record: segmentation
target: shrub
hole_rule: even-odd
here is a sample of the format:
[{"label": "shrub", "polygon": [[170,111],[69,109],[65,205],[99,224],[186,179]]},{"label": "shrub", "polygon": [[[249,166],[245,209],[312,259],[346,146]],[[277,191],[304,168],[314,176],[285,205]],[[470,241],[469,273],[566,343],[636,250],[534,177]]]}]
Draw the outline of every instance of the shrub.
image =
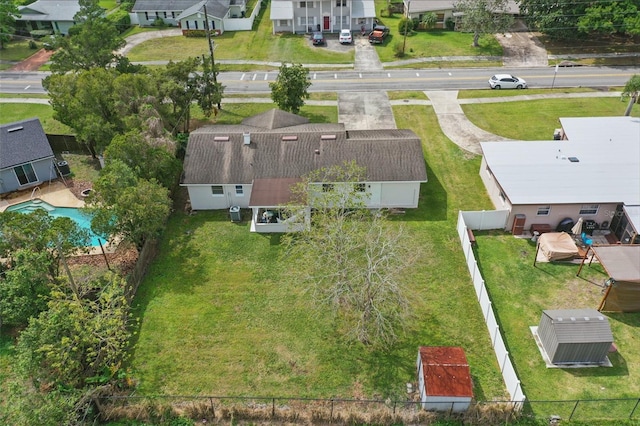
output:
[{"label": "shrub", "polygon": [[399,41],[395,43],[393,47],[395,57],[401,58],[405,56],[405,53],[403,49],[404,45],[403,41]]},{"label": "shrub", "polygon": [[414,24],[413,20],[409,18],[404,17],[399,21],[398,26],[398,30],[401,35],[410,34],[413,30]]},{"label": "shrub", "polygon": [[120,9],[124,10],[128,12],[131,12],[132,9],[135,3],[136,2],[130,1],[123,1],[120,6]]},{"label": "shrub", "polygon": [[35,50],[39,48],[37,44],[34,40],[29,40],[28,47],[29,45],[29,49]]},{"label": "shrub", "polygon": [[130,27],[131,23],[129,13],[125,10],[119,9],[112,13],[107,17],[116,27],[119,33],[123,33]]},{"label": "shrub", "polygon": [[167,25],[163,19],[158,17],[154,20],[154,21],[152,25],[159,28],[163,28],[167,26]]},{"label": "shrub", "polygon": [[455,29],[455,21],[450,17],[445,20],[445,27],[447,30],[452,31]]},{"label": "shrub", "polygon": [[183,30],[183,35],[186,37],[206,37],[206,33],[205,30],[185,30],[184,32]]}]

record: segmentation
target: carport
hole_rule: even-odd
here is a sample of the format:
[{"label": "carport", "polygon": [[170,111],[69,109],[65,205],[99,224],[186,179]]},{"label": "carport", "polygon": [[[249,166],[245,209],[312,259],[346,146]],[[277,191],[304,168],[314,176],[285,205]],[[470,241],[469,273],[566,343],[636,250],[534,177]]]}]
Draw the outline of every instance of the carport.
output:
[{"label": "carport", "polygon": [[[606,246],[589,247],[595,257],[601,264],[609,278],[605,283],[606,289],[597,311],[626,312],[640,312],[640,245],[612,245]],[[579,276],[589,252],[585,256],[576,275]]]}]

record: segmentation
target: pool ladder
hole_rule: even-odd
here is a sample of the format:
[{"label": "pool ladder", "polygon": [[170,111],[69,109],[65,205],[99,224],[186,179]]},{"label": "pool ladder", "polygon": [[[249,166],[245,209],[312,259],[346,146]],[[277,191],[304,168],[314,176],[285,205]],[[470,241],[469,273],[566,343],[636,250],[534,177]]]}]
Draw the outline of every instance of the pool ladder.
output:
[{"label": "pool ladder", "polygon": [[[36,186],[33,190],[31,194],[30,200],[33,200],[35,194],[37,190],[40,190],[40,187],[38,186]],[[41,190],[40,193],[41,195]]]}]

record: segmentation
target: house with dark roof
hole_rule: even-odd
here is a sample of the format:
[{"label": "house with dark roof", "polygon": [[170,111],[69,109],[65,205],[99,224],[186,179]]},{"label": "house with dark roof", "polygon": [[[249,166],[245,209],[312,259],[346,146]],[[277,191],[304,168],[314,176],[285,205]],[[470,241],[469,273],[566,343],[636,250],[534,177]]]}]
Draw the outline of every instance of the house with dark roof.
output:
[{"label": "house with dark roof", "polygon": [[215,35],[221,34],[225,31],[249,30],[252,28],[253,20],[259,11],[261,3],[256,4],[254,12],[251,16],[246,17],[246,0],[137,0],[132,9],[132,22],[136,22],[141,26],[152,26],[157,21],[161,21],[170,26],[177,26],[181,28],[183,33],[197,31],[205,31],[207,23],[210,31]]},{"label": "house with dark roof", "polygon": [[206,126],[190,133],[180,185],[188,189],[192,210],[228,209],[233,206],[252,209],[252,230],[258,232],[282,232],[287,227],[278,221],[278,208],[291,201],[291,187],[312,171],[353,161],[366,170],[366,179],[358,184],[368,208],[413,208],[418,207],[420,184],[427,181],[426,167],[420,139],[410,130],[346,130],[342,123],[311,123],[305,117],[275,109],[246,119],[239,125],[220,125]]},{"label": "house with dark roof", "polygon": [[52,34],[58,34],[67,35],[69,30],[74,24],[74,16],[81,9],[78,0],[38,0],[33,3],[18,8],[21,17],[16,17],[16,31],[19,33],[29,33],[35,30],[48,30]]},{"label": "house with dark roof", "polygon": [[360,32],[362,28],[369,30],[375,25],[376,11],[374,0],[339,0],[335,1],[327,0],[306,1],[300,0],[272,0],[270,8],[270,18],[272,22],[273,33],[282,32],[288,32],[300,34],[316,31],[335,33],[343,29]]},{"label": "house with dark roof", "polygon": [[[455,8],[456,0],[403,0],[404,14],[415,20],[422,21],[424,16],[429,13],[434,13],[436,16],[435,28],[442,29],[446,28],[446,22],[450,20],[455,22],[456,18],[461,15]],[[519,4],[513,0],[508,0],[506,4],[506,10],[501,12],[515,16],[520,15]]]},{"label": "house with dark roof", "polygon": [[56,178],[55,157],[40,122],[37,118],[29,119],[0,126],[0,194],[28,188]]}]

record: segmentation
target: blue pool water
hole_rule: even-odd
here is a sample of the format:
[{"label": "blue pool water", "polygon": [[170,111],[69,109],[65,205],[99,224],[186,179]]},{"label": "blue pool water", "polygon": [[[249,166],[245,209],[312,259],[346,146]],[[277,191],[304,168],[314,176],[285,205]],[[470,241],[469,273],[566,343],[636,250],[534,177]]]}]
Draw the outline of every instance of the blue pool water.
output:
[{"label": "blue pool water", "polygon": [[[23,213],[29,213],[35,210],[40,209],[46,210],[51,217],[67,217],[71,219],[75,222],[82,228],[88,231],[91,235],[90,246],[100,246],[99,238],[92,233],[90,224],[91,220],[90,216],[84,213],[79,209],[75,208],[61,207],[55,207],[39,199],[35,199],[21,203],[8,207],[5,211],[13,211]],[[104,244],[105,240],[101,239]]]}]

